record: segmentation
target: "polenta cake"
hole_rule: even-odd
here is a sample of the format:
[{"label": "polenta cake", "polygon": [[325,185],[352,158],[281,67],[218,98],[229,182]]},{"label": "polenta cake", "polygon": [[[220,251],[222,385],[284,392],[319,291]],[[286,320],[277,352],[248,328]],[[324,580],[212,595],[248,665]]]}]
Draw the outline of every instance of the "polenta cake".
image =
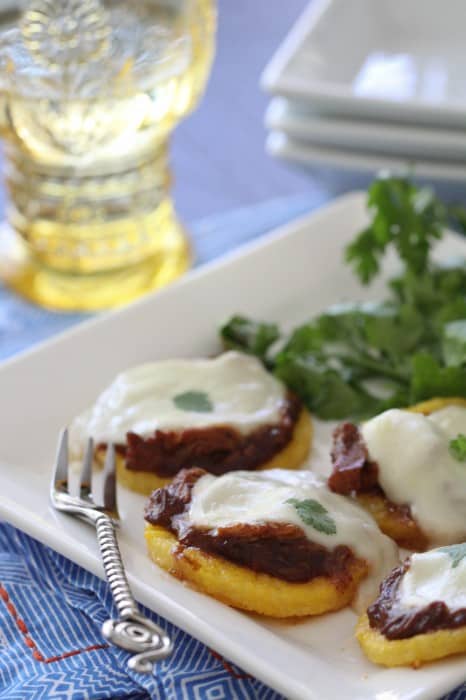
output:
[{"label": "polenta cake", "polygon": [[[401,546],[421,552],[431,546],[463,542],[466,538],[466,471],[464,461],[466,457],[466,400],[453,398],[431,400],[407,410],[390,409],[358,427],[352,423],[345,423],[336,428],[332,453],[333,471],[328,482],[330,488],[337,493],[352,495],[373,515],[383,532],[391,537]],[[460,449],[464,443],[464,456]]]},{"label": "polenta cake", "polygon": [[180,472],[171,484],[153,492],[145,509],[146,528],[145,535],[150,558],[173,575],[194,585],[200,590],[234,607],[276,617],[315,615],[345,607],[356,597],[359,603],[372,599],[383,576],[397,560],[396,545],[380,532],[373,519],[359,505],[329,491],[324,482],[309,472],[277,469],[259,472],[238,471],[216,477],[199,468]]},{"label": "polenta cake", "polygon": [[360,619],[356,631],[357,638],[364,652],[372,662],[386,666],[410,665],[416,667],[424,663],[459,653],[466,653],[466,543],[431,550],[425,553],[411,555],[404,564],[394,569],[381,585],[379,596]]}]

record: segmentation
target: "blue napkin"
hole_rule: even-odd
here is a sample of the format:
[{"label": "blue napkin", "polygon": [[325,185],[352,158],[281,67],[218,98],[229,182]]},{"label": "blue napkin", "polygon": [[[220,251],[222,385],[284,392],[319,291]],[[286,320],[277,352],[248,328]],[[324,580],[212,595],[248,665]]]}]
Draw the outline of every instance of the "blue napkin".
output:
[{"label": "blue napkin", "polygon": [[143,611],[167,630],[174,643],[174,651],[171,657],[159,664],[156,675],[135,674],[126,667],[128,655],[114,646],[107,645],[100,632],[101,623],[118,612],[112,608],[111,594],[106,584],[60,555],[7,524],[0,524],[0,698],[11,700],[84,700],[154,698],[160,699],[197,698],[261,698],[275,700],[279,698],[277,694],[171,624],[148,611]]},{"label": "blue napkin", "polygon": [[[148,677],[133,673],[127,667],[127,653],[106,644],[100,633],[101,622],[115,614],[108,585],[52,550],[5,523],[0,523],[0,699],[17,700],[96,700],[110,699],[143,700],[150,698],[160,700],[281,700],[279,695],[188,635],[148,610],[143,611],[167,630],[174,642],[175,650],[172,657],[159,664],[156,675]],[[321,204],[321,194],[313,201],[303,196],[278,200],[210,218],[198,223],[192,229],[198,264],[209,260]],[[5,358],[81,321],[86,315],[67,315],[49,312],[30,305],[0,287],[0,359]],[[445,700],[466,700],[466,684],[449,695]]]}]

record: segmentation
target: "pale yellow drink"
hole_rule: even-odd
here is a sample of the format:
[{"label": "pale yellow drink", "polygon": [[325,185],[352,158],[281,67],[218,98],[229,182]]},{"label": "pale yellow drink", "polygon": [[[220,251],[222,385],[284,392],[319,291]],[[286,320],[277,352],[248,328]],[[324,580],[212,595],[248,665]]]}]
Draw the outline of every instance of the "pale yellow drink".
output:
[{"label": "pale yellow drink", "polygon": [[49,307],[65,309],[97,309],[122,304],[173,279],[184,271],[191,260],[186,237],[175,215],[169,191],[170,179],[167,158],[167,139],[175,124],[195,106],[203,89],[211,65],[215,28],[214,0],[119,0],[100,3],[96,0],[36,0],[21,21],[0,27],[0,127],[6,143],[6,182],[10,197],[8,219],[14,231],[0,265],[4,281],[27,297]]}]

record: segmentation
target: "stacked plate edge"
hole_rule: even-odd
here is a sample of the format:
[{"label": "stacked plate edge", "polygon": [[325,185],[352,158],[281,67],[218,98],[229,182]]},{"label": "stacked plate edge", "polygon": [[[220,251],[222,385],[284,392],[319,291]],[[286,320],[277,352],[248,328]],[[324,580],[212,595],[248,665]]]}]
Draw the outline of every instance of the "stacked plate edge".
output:
[{"label": "stacked plate edge", "polygon": [[466,18],[464,0],[445,0],[448,11],[435,0],[412,0],[408,5],[402,0],[353,0],[352,4],[337,0],[312,0],[269,63],[262,77],[262,85],[273,97],[266,112],[265,123],[268,130],[267,149],[272,155],[311,164],[321,163],[358,170],[411,170],[421,177],[466,181],[466,78],[466,54],[462,49],[461,25]]}]

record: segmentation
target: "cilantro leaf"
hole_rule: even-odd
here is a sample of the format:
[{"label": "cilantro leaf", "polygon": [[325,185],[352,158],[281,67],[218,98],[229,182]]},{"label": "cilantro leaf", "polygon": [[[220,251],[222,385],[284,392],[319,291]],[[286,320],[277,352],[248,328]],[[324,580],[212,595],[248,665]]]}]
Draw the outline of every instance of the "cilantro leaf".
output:
[{"label": "cilantro leaf", "polygon": [[413,403],[435,397],[449,397],[453,396],[466,397],[466,367],[453,366],[447,367],[443,367],[440,363],[433,355],[423,352],[414,355],[412,359],[412,375],[410,385],[411,402]]},{"label": "cilantro leaf", "polygon": [[444,361],[447,366],[456,366],[466,364],[466,319],[461,319],[445,324],[443,331],[443,343],[442,345]]},{"label": "cilantro leaf", "polygon": [[378,313],[366,314],[365,321],[365,334],[368,345],[381,351],[392,357],[397,357],[401,356],[417,347],[425,331],[425,322],[421,315],[412,307],[407,305],[396,306],[392,305],[386,305],[377,310]]},{"label": "cilantro leaf", "polygon": [[392,245],[407,268],[419,276],[427,270],[429,251],[433,241],[442,238],[442,230],[447,220],[447,210],[430,188],[417,188],[407,177],[379,177],[370,185],[368,193],[368,208],[372,218],[370,223],[345,250],[346,261],[350,263],[359,279],[366,285],[379,273],[381,261],[388,247]]},{"label": "cilantro leaf", "polygon": [[452,558],[452,568],[457,568],[463,559],[466,558],[466,543],[460,543],[462,544],[448,545],[450,546],[441,547],[437,550],[446,553]]},{"label": "cilantro leaf", "polygon": [[449,223],[453,229],[458,231],[465,235],[466,235],[466,210],[463,205],[453,204],[448,204],[447,207]]},{"label": "cilantro leaf", "polygon": [[424,334],[425,326],[425,321],[415,308],[405,304],[398,305],[390,302],[378,303],[370,302],[359,304],[348,304],[331,307],[326,313],[319,316],[317,322],[321,332],[328,340],[336,340],[353,347],[353,351],[374,357],[381,354],[399,357],[414,349]]},{"label": "cilantro leaf", "polygon": [[197,391],[188,391],[177,395],[173,398],[173,402],[178,409],[188,412],[194,412],[207,413],[213,411],[213,405],[209,397],[205,392]]},{"label": "cilantro leaf", "polygon": [[328,366],[311,355],[303,356],[288,352],[284,352],[278,356],[274,373],[280,379],[303,400],[310,410],[323,419],[340,419],[350,416],[365,416],[374,413],[378,405],[378,401],[361,388],[351,385],[344,376],[335,369]]},{"label": "cilantro leaf", "polygon": [[428,312],[437,305],[439,298],[439,290],[433,272],[430,270],[428,274],[417,275],[407,269],[402,275],[394,278],[389,281],[389,286],[392,292],[395,296],[396,301],[410,305],[424,312]]},{"label": "cilantro leaf", "polygon": [[247,353],[255,355],[264,360],[269,348],[280,336],[277,324],[256,322],[239,315],[235,315],[221,327],[220,332],[221,337],[226,348],[240,350]]},{"label": "cilantro leaf", "polygon": [[283,348],[283,352],[299,354],[318,353],[322,351],[326,338],[325,334],[316,322],[310,322],[295,329]]},{"label": "cilantro leaf", "polygon": [[449,445],[449,451],[451,455],[456,459],[461,462],[466,462],[466,435],[459,433],[455,439],[450,440]]},{"label": "cilantro leaf", "polygon": [[380,270],[380,260],[385,251],[386,243],[378,238],[370,226],[360,232],[356,239],[347,246],[345,252],[345,261],[351,264],[356,275],[363,284],[368,284],[372,279],[376,277]]},{"label": "cilantro leaf", "polygon": [[435,329],[439,334],[444,330],[443,327],[447,324],[452,322],[466,319],[466,294],[462,297],[458,297],[447,300],[442,304],[432,309],[432,313]]},{"label": "cilantro leaf", "polygon": [[335,521],[328,513],[327,509],[314,499],[299,500],[292,497],[285,502],[294,506],[299,516],[304,523],[311,526],[318,531],[328,535],[336,534],[337,530]]}]

